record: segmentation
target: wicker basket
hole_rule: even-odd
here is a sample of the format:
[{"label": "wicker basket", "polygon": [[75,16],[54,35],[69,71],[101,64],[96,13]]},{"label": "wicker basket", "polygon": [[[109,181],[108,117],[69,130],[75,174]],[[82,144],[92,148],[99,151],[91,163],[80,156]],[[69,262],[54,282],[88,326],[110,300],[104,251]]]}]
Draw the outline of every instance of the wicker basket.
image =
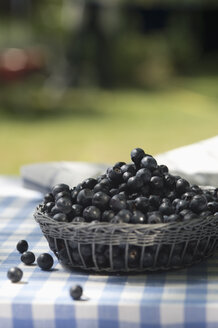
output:
[{"label": "wicker basket", "polygon": [[194,219],[184,222],[153,224],[114,224],[103,222],[97,223],[64,223],[53,220],[46,215],[41,210],[43,206],[39,205],[34,214],[35,219],[39,224],[42,231],[47,240],[50,247],[61,263],[69,268],[86,270],[90,272],[106,272],[110,273],[139,272],[161,270],[166,270],[185,267],[199,262],[210,256],[215,252],[218,242],[218,215]]}]

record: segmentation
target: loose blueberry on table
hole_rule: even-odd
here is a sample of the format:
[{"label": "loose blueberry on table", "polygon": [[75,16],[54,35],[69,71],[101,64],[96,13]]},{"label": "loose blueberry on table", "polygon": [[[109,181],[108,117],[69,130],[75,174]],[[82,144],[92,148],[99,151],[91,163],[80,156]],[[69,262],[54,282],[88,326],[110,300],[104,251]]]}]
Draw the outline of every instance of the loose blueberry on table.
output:
[{"label": "loose blueberry on table", "polygon": [[19,268],[17,267],[13,267],[9,269],[7,273],[7,276],[10,281],[11,279],[11,282],[15,283],[20,281],[21,280],[23,275],[23,271]]},{"label": "loose blueberry on table", "polygon": [[26,252],[28,249],[28,244],[26,240],[22,240],[18,241],[18,242],[16,247],[19,252],[22,253]]},{"label": "loose blueberry on table", "polygon": [[[131,153],[131,157],[132,163],[117,162],[114,166],[108,168],[106,172],[95,179],[91,178],[84,180],[83,182],[72,188],[65,184],[59,184],[53,187],[50,193],[45,196],[42,206],[42,211],[53,220],[61,224],[78,224],[103,222],[116,225],[123,224],[138,224],[142,225],[149,224],[177,224],[180,222],[188,222],[200,217],[205,218],[211,215],[218,216],[218,189],[210,190],[204,190],[196,185],[192,185],[184,178],[171,174],[167,166],[158,164],[154,157],[145,153],[143,149],[139,148],[134,148]],[[145,252],[141,262],[145,267],[153,261],[153,252],[150,250]],[[109,263],[109,255],[105,255],[106,261],[98,254],[97,263]],[[175,253],[173,258],[175,263],[179,263],[180,259],[180,254]],[[189,262],[191,256],[185,256],[183,262]],[[22,252],[26,251],[25,247],[19,246],[18,250]],[[42,267],[46,267],[43,261],[37,259],[40,263]],[[74,253],[72,258],[77,257]],[[119,266],[120,262],[115,264]],[[79,250],[76,251],[80,254]]]},{"label": "loose blueberry on table", "polygon": [[34,263],[35,259],[35,256],[33,252],[27,251],[28,252],[24,252],[21,256],[21,260],[24,264],[29,265],[33,263]]},{"label": "loose blueberry on table", "polygon": [[82,287],[79,285],[74,285],[76,286],[72,286],[70,289],[70,296],[75,300],[79,300],[81,298],[83,291]]},{"label": "loose blueberry on table", "polygon": [[39,267],[43,270],[50,270],[52,268],[54,261],[53,262],[53,257],[48,253],[43,253],[39,255],[37,259],[37,263]]}]

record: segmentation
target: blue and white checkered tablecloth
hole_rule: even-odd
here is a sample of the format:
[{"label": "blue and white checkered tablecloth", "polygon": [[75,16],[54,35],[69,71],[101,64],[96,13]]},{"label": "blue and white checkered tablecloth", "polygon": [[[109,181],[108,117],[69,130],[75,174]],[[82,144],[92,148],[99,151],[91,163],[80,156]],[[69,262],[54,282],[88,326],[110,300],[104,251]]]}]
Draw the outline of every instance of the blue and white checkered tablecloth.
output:
[{"label": "blue and white checkered tablecloth", "polygon": [[[99,327],[108,328],[128,328],[150,327],[155,328],[164,327],[179,328],[183,327],[194,328],[199,328],[203,327],[212,328],[218,328],[218,254],[206,262],[186,269],[169,272],[121,276],[93,275],[75,272],[69,274],[56,260],[52,271],[42,271],[37,265],[25,266],[20,260],[20,255],[16,249],[17,240],[26,239],[29,244],[29,250],[33,251],[36,256],[43,252],[49,252],[47,243],[33,217],[33,211],[42,198],[41,194],[21,187],[18,180],[1,177],[0,182],[0,328],[85,328]],[[18,266],[22,269],[24,274],[20,283],[11,283],[7,278],[8,268]],[[73,301],[69,294],[69,288],[75,284],[81,284],[84,290],[84,301]]]}]

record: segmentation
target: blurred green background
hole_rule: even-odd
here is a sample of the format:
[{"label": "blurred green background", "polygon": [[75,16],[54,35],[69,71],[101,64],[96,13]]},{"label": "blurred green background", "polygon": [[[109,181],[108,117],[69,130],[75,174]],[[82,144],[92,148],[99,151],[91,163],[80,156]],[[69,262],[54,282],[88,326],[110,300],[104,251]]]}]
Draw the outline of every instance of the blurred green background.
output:
[{"label": "blurred green background", "polygon": [[115,1],[36,0],[1,0],[0,5],[0,147],[1,151],[0,174],[19,174],[20,165],[36,162],[53,161],[80,161],[103,162],[129,161],[131,148],[142,147],[148,153],[155,154],[217,135],[218,128],[218,7],[215,1],[183,1],[179,4],[173,1]]}]

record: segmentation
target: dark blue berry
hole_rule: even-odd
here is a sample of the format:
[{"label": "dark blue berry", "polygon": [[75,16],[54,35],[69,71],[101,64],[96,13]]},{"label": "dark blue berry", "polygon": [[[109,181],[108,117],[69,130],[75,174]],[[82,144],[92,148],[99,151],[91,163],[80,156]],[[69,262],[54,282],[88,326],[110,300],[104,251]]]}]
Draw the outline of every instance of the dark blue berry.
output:
[{"label": "dark blue berry", "polygon": [[142,168],[138,170],[136,174],[136,177],[140,178],[140,180],[141,178],[144,184],[148,183],[151,179],[152,175],[150,170],[146,168]]},{"label": "dark blue berry", "polygon": [[54,196],[60,192],[65,191],[69,191],[69,186],[65,184],[59,184],[55,185],[52,189],[52,193]]},{"label": "dark blue berry", "polygon": [[189,207],[189,202],[185,200],[181,200],[177,202],[176,207],[176,213],[178,213],[185,209],[188,209]]},{"label": "dark blue berry", "polygon": [[47,270],[51,269],[51,266],[52,268],[54,262],[52,256],[50,254],[46,253],[43,253],[39,255],[37,259],[37,263],[39,267],[43,270]]},{"label": "dark blue berry", "polygon": [[132,150],[131,153],[131,158],[134,163],[138,166],[140,163],[142,159],[145,155],[145,153],[143,149],[140,148],[136,148]]},{"label": "dark blue berry", "polygon": [[46,212],[49,213],[51,212],[51,210],[55,205],[55,203],[53,202],[50,202],[46,203],[44,207]]},{"label": "dark blue berry", "polygon": [[73,216],[73,217],[80,216],[81,216],[83,211],[83,207],[81,205],[77,204],[73,204],[72,207],[71,212]]},{"label": "dark blue berry", "polygon": [[127,172],[124,172],[122,176],[123,180],[123,181],[127,182],[129,178],[133,176],[134,175],[130,172],[126,171]]},{"label": "dark blue berry", "polygon": [[160,189],[162,189],[164,185],[163,179],[161,177],[157,176],[152,176],[150,181],[150,185],[153,190]]},{"label": "dark blue berry", "polygon": [[85,180],[82,182],[82,189],[93,189],[96,184],[97,184],[97,180],[93,178],[89,178]]},{"label": "dark blue berry", "polygon": [[58,213],[54,215],[53,214],[53,218],[55,221],[62,222],[68,222],[68,221],[67,217],[65,213]]},{"label": "dark blue berry", "polygon": [[122,166],[121,169],[122,173],[129,172],[133,174],[131,175],[135,175],[136,171],[135,165],[133,164],[126,164]]},{"label": "dark blue berry", "polygon": [[45,203],[51,202],[54,202],[54,197],[52,193],[47,193],[46,195],[45,193],[44,200]]},{"label": "dark blue berry", "polygon": [[116,217],[120,218],[124,221],[122,222],[129,223],[132,216],[132,214],[129,210],[123,209],[121,210],[117,213]]},{"label": "dark blue berry", "polygon": [[23,253],[27,251],[28,249],[28,244],[26,240],[22,240],[18,241],[18,242],[16,246],[17,250],[21,253]]},{"label": "dark blue berry", "polygon": [[73,218],[72,222],[75,223],[81,223],[85,222],[85,219],[83,217],[77,216]]},{"label": "dark blue berry", "polygon": [[100,191],[98,192],[93,195],[92,202],[93,205],[98,207],[99,209],[103,210],[107,208],[111,197],[106,194],[103,192]]},{"label": "dark blue berry", "polygon": [[114,195],[111,199],[110,201],[110,205],[111,209],[115,211],[119,211],[123,209],[126,209],[126,200],[124,199],[118,195]]},{"label": "dark blue berry", "polygon": [[71,212],[72,204],[72,200],[71,202],[70,198],[66,197],[62,197],[58,199],[56,203],[57,208],[62,212],[66,214]]},{"label": "dark blue berry", "polygon": [[111,221],[114,217],[115,215],[114,211],[110,210],[105,210],[102,214],[102,221],[107,222]]},{"label": "dark blue berry", "polygon": [[207,209],[207,201],[205,196],[201,195],[198,195],[194,196],[190,202],[190,209],[194,212],[199,213]]},{"label": "dark blue berry", "polygon": [[172,204],[166,203],[168,202],[164,202],[160,205],[159,210],[163,215],[171,215],[173,213],[173,209],[171,205]]},{"label": "dark blue berry", "polygon": [[135,203],[135,207],[138,211],[139,210],[143,212],[146,212],[148,210],[150,203],[149,204],[149,199],[145,197],[139,196],[141,197],[137,197],[134,202]]},{"label": "dark blue berry", "polygon": [[186,192],[181,196],[182,201],[183,200],[190,201],[195,195],[195,193],[190,191]]},{"label": "dark blue berry", "polygon": [[111,167],[113,168],[109,168],[107,172],[108,178],[113,181],[116,182],[120,182],[122,179],[122,172],[120,167]]},{"label": "dark blue berry", "polygon": [[155,212],[151,212],[147,213],[148,217],[148,221],[147,219],[148,224],[153,224],[162,223],[163,219],[163,217],[161,213],[157,211],[153,211]]},{"label": "dark blue berry", "polygon": [[158,208],[161,202],[161,200],[160,196],[156,195],[150,195],[149,198],[149,204],[154,207],[157,208]]},{"label": "dark blue berry", "polygon": [[130,220],[131,223],[136,224],[145,224],[146,222],[146,215],[141,212],[141,211],[136,210],[132,212],[134,213],[133,214]]},{"label": "dark blue berry", "polygon": [[93,220],[100,220],[101,216],[101,212],[99,208],[95,206],[89,206],[85,208],[83,212],[83,216],[87,222],[89,222]]},{"label": "dark blue berry", "polygon": [[167,166],[165,165],[159,165],[158,167],[162,174],[163,173],[168,173],[168,171],[169,171]]},{"label": "dark blue berry", "polygon": [[85,206],[91,205],[92,201],[93,193],[93,191],[89,189],[83,189],[78,193],[77,197],[77,201],[80,205]]},{"label": "dark blue berry", "polygon": [[24,252],[21,256],[21,260],[24,264],[29,265],[33,263],[34,263],[35,259],[35,256],[33,252],[27,251],[28,252]]},{"label": "dark blue berry", "polygon": [[23,275],[23,271],[19,268],[17,267],[13,267],[9,269],[7,273],[7,276],[10,281],[11,279],[11,282],[15,283],[20,281],[21,280]]},{"label": "dark blue berry", "polygon": [[174,176],[170,174],[166,174],[165,176],[164,174],[164,182],[165,186],[169,188],[171,190],[175,188],[176,180]]},{"label": "dark blue berry", "polygon": [[181,178],[177,180],[176,183],[176,192],[180,195],[186,192],[190,186],[189,182],[186,180]]},{"label": "dark blue berry", "polygon": [[218,210],[218,202],[212,201],[213,202],[208,202],[207,206],[208,210],[212,212],[213,213],[217,212]]},{"label": "dark blue berry", "polygon": [[164,223],[175,222],[180,221],[181,219],[181,217],[177,214],[172,214],[168,216],[166,214],[166,216],[164,215],[163,219]]},{"label": "dark blue berry", "polygon": [[75,285],[77,286],[72,286],[70,289],[70,296],[75,300],[79,300],[81,298],[83,291],[82,287],[79,285]]},{"label": "dark blue berry", "polygon": [[143,181],[139,178],[136,176],[132,176],[134,177],[130,177],[127,182],[127,186],[128,190],[132,191],[132,192],[140,190],[140,189],[143,185]]},{"label": "dark blue berry", "polygon": [[141,162],[141,166],[142,168],[146,168],[150,170],[153,170],[157,168],[157,163],[155,159],[152,157],[150,156],[146,156],[142,158]]},{"label": "dark blue berry", "polygon": [[124,162],[118,162],[114,164],[114,167],[119,167],[120,168],[127,163]]},{"label": "dark blue berry", "polygon": [[56,206],[53,206],[50,212],[50,215],[53,217],[55,214],[60,213],[60,209],[55,205]]}]

